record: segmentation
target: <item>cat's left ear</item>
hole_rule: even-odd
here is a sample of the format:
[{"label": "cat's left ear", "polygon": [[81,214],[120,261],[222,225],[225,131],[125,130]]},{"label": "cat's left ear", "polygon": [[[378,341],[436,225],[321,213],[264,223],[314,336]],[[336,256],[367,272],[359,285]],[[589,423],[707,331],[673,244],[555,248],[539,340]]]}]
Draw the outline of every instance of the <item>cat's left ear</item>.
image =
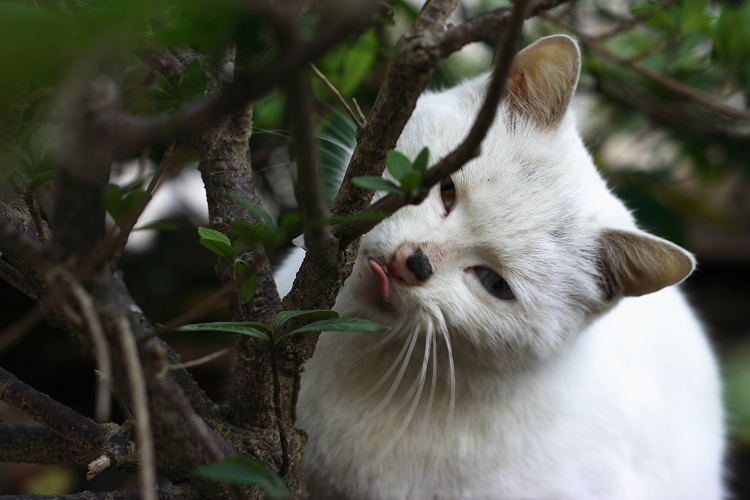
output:
[{"label": "cat's left ear", "polygon": [[671,285],[678,284],[690,275],[695,266],[695,259],[691,254],[682,248],[668,241],[640,231],[629,231],[613,229],[605,229],[600,235],[599,256],[605,294],[610,298],[617,296],[639,296],[654,292]]},{"label": "cat's left ear", "polygon": [[520,51],[514,60],[509,79],[506,106],[510,114],[525,118],[545,129],[556,129],[564,117],[576,87],[580,71],[581,61],[580,53],[577,43],[571,38],[565,35],[554,35],[539,40]]}]

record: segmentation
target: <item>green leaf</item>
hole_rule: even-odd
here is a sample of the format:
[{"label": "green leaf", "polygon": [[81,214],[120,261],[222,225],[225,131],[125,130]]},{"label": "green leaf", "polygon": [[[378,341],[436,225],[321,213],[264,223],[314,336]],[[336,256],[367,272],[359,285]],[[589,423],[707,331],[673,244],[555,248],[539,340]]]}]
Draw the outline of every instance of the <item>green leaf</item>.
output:
[{"label": "green leaf", "polygon": [[261,222],[265,224],[270,228],[275,228],[276,226],[271,217],[261,205],[236,193],[230,192],[228,196],[244,207]]},{"label": "green leaf", "polygon": [[429,159],[430,153],[429,149],[425,146],[420,152],[414,161],[413,166],[413,170],[421,173],[425,172],[429,163]]},{"label": "green leaf", "polygon": [[142,189],[138,188],[126,195],[122,201],[122,212],[120,216],[120,220],[115,220],[120,224],[127,222],[133,222],[132,219],[138,216],[146,205],[149,199],[149,195]]},{"label": "green leaf", "polygon": [[276,331],[282,324],[291,319],[297,317],[305,317],[316,320],[336,318],[338,317],[338,313],[330,310],[303,310],[301,311],[283,311],[277,314],[271,326],[272,331]]},{"label": "green leaf", "polygon": [[119,185],[110,184],[103,189],[102,198],[102,206],[106,211],[115,221],[119,220],[122,213],[123,199],[123,192]]},{"label": "green leaf", "polygon": [[231,264],[233,260],[235,255],[232,246],[220,241],[213,240],[207,239],[200,239],[199,242],[200,244],[226,261]]},{"label": "green leaf", "polygon": [[400,181],[407,174],[412,171],[412,164],[408,157],[401,153],[395,150],[392,150],[388,153],[386,162],[388,170],[394,177]]},{"label": "green leaf", "polygon": [[385,191],[403,195],[405,191],[390,181],[378,177],[362,176],[352,178],[352,183],[359,187],[375,191]]},{"label": "green leaf", "polygon": [[284,241],[286,231],[273,228],[269,229],[264,223],[252,224],[242,221],[233,221],[231,227],[238,237],[235,247],[235,252],[238,254],[246,250],[259,243],[263,245],[268,251],[271,251]]},{"label": "green leaf", "polygon": [[159,87],[160,88],[156,90],[160,90],[165,94],[177,99],[177,92],[172,84],[158,71],[154,70],[156,81]]},{"label": "green leaf", "polygon": [[20,158],[25,165],[30,166],[32,165],[32,160],[28,153],[19,147],[6,141],[1,141],[0,145],[16,155]]},{"label": "green leaf", "polygon": [[30,185],[30,190],[33,191],[40,186],[45,183],[53,179],[55,172],[54,170],[48,170],[40,173],[35,176]]},{"label": "green leaf", "polygon": [[203,227],[198,227],[198,233],[200,238],[203,239],[226,243],[226,244],[231,246],[231,242],[227,236],[220,232],[212,229]]},{"label": "green leaf", "polygon": [[314,322],[294,330],[278,339],[280,341],[291,335],[308,332],[332,331],[345,332],[352,332],[356,331],[371,332],[386,330],[390,329],[390,327],[372,322],[368,320],[353,318],[340,317],[338,318],[326,319]]},{"label": "green leaf", "polygon": [[204,323],[184,325],[175,329],[175,331],[192,332],[219,332],[240,334],[254,337],[269,341],[268,328],[262,324],[254,322],[214,322],[212,323]]},{"label": "green leaf", "polygon": [[[243,282],[238,283],[238,292],[240,304],[244,305],[250,301],[255,294],[257,285],[255,274],[251,274],[249,277],[245,278]],[[235,264],[235,273],[236,279],[240,279],[245,273],[250,266],[245,261],[238,260]]]},{"label": "green leaf", "polygon": [[227,236],[220,232],[215,230],[203,227],[198,227],[198,233],[200,237],[199,243],[231,264],[232,264],[235,256],[235,251],[232,247],[231,242]]},{"label": "green leaf", "polygon": [[412,171],[402,177],[401,181],[401,185],[402,189],[414,195],[416,195],[422,185],[423,175],[421,172],[416,171]]},{"label": "green leaf", "polygon": [[245,457],[232,457],[223,461],[198,468],[193,472],[197,475],[225,483],[255,485],[264,489],[266,497],[272,500],[286,498],[289,494],[279,476],[262,466],[258,461]]},{"label": "green leaf", "polygon": [[207,81],[207,76],[198,59],[194,59],[187,67],[179,79],[177,87],[177,93],[181,100],[187,101],[203,97],[206,89]]},{"label": "green leaf", "polygon": [[344,96],[348,96],[358,87],[362,80],[367,74],[375,61],[378,53],[379,47],[377,36],[375,30],[370,30],[358,39],[354,46],[346,51],[343,63],[343,69],[341,79],[341,84],[339,90]]},{"label": "green leaf", "polygon": [[60,127],[56,125],[47,125],[38,128],[31,133],[30,140],[30,146],[35,165],[40,164],[49,153],[55,147]]}]

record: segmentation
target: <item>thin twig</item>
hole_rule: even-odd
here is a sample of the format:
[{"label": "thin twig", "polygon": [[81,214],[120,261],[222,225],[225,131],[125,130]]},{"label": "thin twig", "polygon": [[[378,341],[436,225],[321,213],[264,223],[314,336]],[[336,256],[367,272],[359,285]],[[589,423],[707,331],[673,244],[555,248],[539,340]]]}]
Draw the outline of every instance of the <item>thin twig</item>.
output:
[{"label": "thin twig", "polygon": [[[481,144],[495,118],[501,100],[506,90],[506,82],[511,70],[514,57],[518,50],[524,21],[530,0],[519,0],[514,4],[508,28],[498,47],[498,53],[484,101],[468,135],[460,145],[431,168],[424,175],[423,186],[417,196],[411,197],[404,195],[390,194],[380,199],[364,212],[368,214],[390,214],[407,204],[418,204],[425,198],[433,186],[459,169],[468,161],[479,155]],[[376,225],[376,221],[371,220],[338,226],[334,233],[338,237],[341,247],[345,246]]]},{"label": "thin twig", "polygon": [[258,72],[246,74],[236,74],[232,82],[225,87],[220,95],[199,100],[174,114],[160,117],[141,117],[118,112],[101,118],[113,122],[117,130],[115,136],[119,139],[113,151],[115,158],[127,157],[149,145],[162,142],[180,136],[194,136],[221,117],[266,93],[280,83],[286,81],[303,66],[319,57],[349,34],[362,32],[372,24],[372,14],[381,7],[376,2],[360,2],[347,9],[321,32],[304,43],[295,44]]},{"label": "thin twig", "polygon": [[557,16],[543,15],[544,18],[562,27],[568,31],[576,35],[580,42],[590,48],[604,59],[612,62],[630,70],[659,85],[675,93],[702,105],[722,115],[750,121],[750,111],[727,104],[710,95],[688,86],[678,81],[640,66],[607,50],[602,44],[595,39],[583,33],[569,22]]},{"label": "thin twig", "polygon": [[262,259],[254,259],[252,264],[235,280],[226,282],[220,289],[204,301],[184,314],[172,320],[162,328],[147,336],[142,337],[139,341],[143,342],[149,339],[167,332],[186,324],[201,316],[209,311],[220,302],[236,292],[239,286],[246,281],[255,273],[262,263]]},{"label": "thin twig", "polygon": [[135,418],[136,441],[139,453],[140,461],[139,473],[140,487],[143,500],[156,500],[156,492],[157,484],[156,480],[154,446],[146,383],[136,341],[129,322],[126,317],[121,316],[116,319],[116,327],[122,348]]},{"label": "thin twig", "polygon": [[317,78],[320,79],[333,94],[344,108],[347,113],[352,119],[358,128],[362,126],[364,122],[361,122],[338,90],[325,76],[311,61],[309,67]]},{"label": "thin twig", "polygon": [[617,26],[607,31],[591,37],[593,40],[600,41],[610,38],[632,29],[651,17],[655,11],[664,10],[674,4],[678,3],[681,0],[666,0],[651,9],[622,22]]},{"label": "thin twig", "polygon": [[360,107],[356,99],[357,98],[352,97],[352,102],[359,116],[362,126],[366,125],[367,121],[365,116]]},{"label": "thin twig", "polygon": [[190,368],[206,364],[218,359],[231,352],[233,348],[225,348],[220,350],[202,357],[186,362],[176,365],[168,365],[169,370],[173,371],[176,370]]},{"label": "thin twig", "polygon": [[28,208],[37,231],[39,242],[43,244],[49,239],[47,231],[45,227],[35,195],[31,189],[27,189],[24,197]]},{"label": "thin twig", "polygon": [[112,370],[109,345],[100,319],[91,296],[75,277],[61,268],[55,267],[46,274],[45,279],[51,286],[57,278],[62,280],[79,307],[87,330],[90,335],[93,345],[94,356],[99,370],[105,377],[97,377],[97,383],[95,413],[95,417],[98,422],[106,422],[110,421],[111,394],[108,383],[111,379]]}]

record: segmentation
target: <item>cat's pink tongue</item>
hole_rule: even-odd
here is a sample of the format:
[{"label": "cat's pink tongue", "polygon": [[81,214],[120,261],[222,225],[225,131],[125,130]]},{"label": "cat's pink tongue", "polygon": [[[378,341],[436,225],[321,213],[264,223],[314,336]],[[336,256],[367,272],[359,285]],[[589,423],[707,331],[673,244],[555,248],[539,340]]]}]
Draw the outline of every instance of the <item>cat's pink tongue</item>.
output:
[{"label": "cat's pink tongue", "polygon": [[389,298],[390,291],[388,278],[382,266],[373,260],[368,258],[368,263],[375,279],[381,296],[385,302],[388,302]]}]

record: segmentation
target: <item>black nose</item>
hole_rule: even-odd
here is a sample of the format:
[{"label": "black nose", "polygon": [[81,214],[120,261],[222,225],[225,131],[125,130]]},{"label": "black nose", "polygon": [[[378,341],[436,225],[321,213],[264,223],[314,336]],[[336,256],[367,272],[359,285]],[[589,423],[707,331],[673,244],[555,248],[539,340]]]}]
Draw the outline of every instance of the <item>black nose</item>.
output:
[{"label": "black nose", "polygon": [[427,280],[432,275],[433,271],[428,257],[420,247],[415,252],[406,259],[406,265],[408,269],[412,271],[419,281],[423,281]]}]

